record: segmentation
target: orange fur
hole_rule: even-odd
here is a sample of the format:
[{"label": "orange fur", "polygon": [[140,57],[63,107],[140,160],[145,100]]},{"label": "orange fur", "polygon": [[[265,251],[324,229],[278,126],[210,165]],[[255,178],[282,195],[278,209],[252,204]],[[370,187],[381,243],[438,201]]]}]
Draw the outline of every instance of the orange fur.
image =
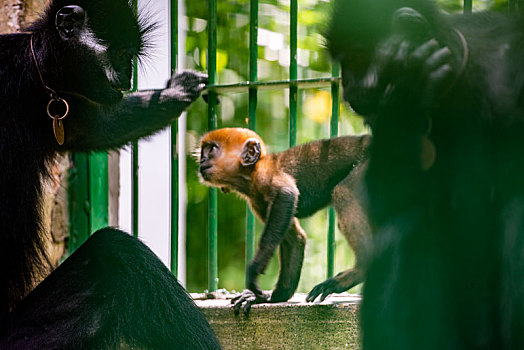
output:
[{"label": "orange fur", "polygon": [[[241,128],[225,128],[211,131],[202,137],[200,145],[200,177],[205,184],[221,188],[225,192],[232,190],[240,194],[247,200],[255,214],[265,224],[256,255],[247,268],[246,286],[249,290],[245,296],[241,296],[235,305],[236,311],[242,303],[275,302],[288,300],[296,290],[303,261],[306,236],[297,219],[308,216],[332,202],[339,217],[339,224],[349,244],[356,253],[356,267],[318,285],[310,294],[310,300],[321,294],[324,299],[329,293],[344,291],[362,281],[369,229],[361,206],[360,193],[361,181],[367,157],[367,150],[370,140],[368,136],[348,136],[312,142],[291,148],[283,152],[268,154],[263,141],[254,131]],[[281,269],[278,282],[271,296],[266,296],[256,285],[257,275],[262,273],[277,247],[280,247]],[[248,293],[255,293],[256,299],[251,298]]]}]

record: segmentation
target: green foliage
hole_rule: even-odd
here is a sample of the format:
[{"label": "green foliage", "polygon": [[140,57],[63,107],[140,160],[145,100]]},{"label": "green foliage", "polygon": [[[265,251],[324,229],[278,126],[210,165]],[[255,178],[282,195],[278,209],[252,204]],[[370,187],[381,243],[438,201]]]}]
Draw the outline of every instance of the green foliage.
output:
[{"label": "green foliage", "polygon": [[[249,59],[249,1],[244,0],[218,2],[217,29],[217,80],[219,84],[234,83],[248,80]],[[246,203],[234,194],[218,194],[218,210],[219,288],[242,290],[244,285],[245,243],[245,221]],[[260,1],[259,12],[258,79],[264,81],[289,79],[289,1]],[[198,182],[197,165],[194,158],[188,156],[188,178],[187,245],[188,287],[190,291],[201,291],[207,288],[207,188]],[[329,2],[315,0],[299,0],[298,20],[299,78],[327,77],[331,75],[331,65],[328,54],[323,47],[324,40],[321,35],[329,7]],[[259,91],[257,111],[257,131],[265,140],[271,152],[277,152],[288,148],[288,90],[283,90]],[[302,222],[308,234],[308,245],[300,290],[307,291],[325,278],[326,259],[327,210],[322,212]],[[207,1],[186,1],[188,29],[186,47],[188,68],[205,70],[208,43],[207,32]],[[317,89],[299,90],[298,143],[329,137],[329,111],[320,110],[322,118],[306,114],[303,107],[321,91]],[[220,95],[221,102],[218,106],[218,126],[247,127],[248,107],[248,97],[246,93]],[[188,137],[189,149],[195,148],[201,135],[207,131],[207,105],[199,100],[191,109],[188,116]],[[361,120],[344,107],[340,119],[341,134],[366,132]],[[278,274],[278,262],[275,257],[260,281],[262,288],[272,289]],[[338,242],[336,271],[349,267],[352,258],[345,242]],[[256,227],[257,239],[264,227],[258,221]],[[339,234],[337,240],[344,240]]]}]

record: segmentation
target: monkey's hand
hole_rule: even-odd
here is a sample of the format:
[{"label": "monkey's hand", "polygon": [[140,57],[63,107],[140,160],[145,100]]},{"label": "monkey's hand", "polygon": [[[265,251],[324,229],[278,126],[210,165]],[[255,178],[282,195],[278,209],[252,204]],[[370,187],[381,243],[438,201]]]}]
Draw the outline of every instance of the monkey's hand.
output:
[{"label": "monkey's hand", "polygon": [[313,302],[318,296],[322,296],[320,298],[320,302],[324,301],[327,296],[333,293],[341,293],[349,289],[340,284],[336,278],[330,278],[315,286],[308,294],[306,298],[306,302]]},{"label": "monkey's hand", "polygon": [[[420,13],[412,8],[403,7],[394,12],[392,19],[392,35],[377,47],[377,61],[382,63],[382,85],[385,93],[384,97],[393,96],[397,99],[410,99],[406,102],[411,106],[418,101],[422,107],[431,107],[451,83],[454,57],[447,46],[442,45],[433,38],[431,26],[426,18]],[[461,40],[464,38],[459,34]]]},{"label": "monkey's hand", "polygon": [[168,82],[167,88],[162,91],[160,97],[160,103],[164,100],[174,100],[179,101],[188,105],[198,98],[208,82],[208,78],[206,74],[194,71],[182,71],[184,72],[177,73],[172,76]]},{"label": "monkey's hand", "polygon": [[233,305],[234,314],[237,315],[239,314],[241,308],[242,308],[244,315],[248,316],[252,305],[264,303],[268,303],[270,300],[270,293],[260,291],[260,293],[255,294],[254,292],[246,288],[241,294],[233,298],[231,302]]},{"label": "monkey's hand", "polygon": [[347,63],[342,62],[344,82],[344,98],[349,102],[356,112],[373,121],[376,114],[380,114],[380,110],[402,107],[428,109],[439,103],[440,99],[453,84],[454,79],[458,74],[453,68],[456,60],[447,46],[442,46],[433,38],[421,44],[412,43],[407,39],[395,34],[379,44],[367,69],[363,76],[355,76],[350,68],[344,69],[345,65],[351,68],[351,61]]},{"label": "monkey's hand", "polygon": [[453,71],[451,61],[453,60],[450,49],[446,46],[442,47],[434,38],[418,46],[415,46],[411,52],[410,45],[407,41],[402,41],[399,45],[392,59],[392,65],[386,75],[386,79],[391,79],[385,86],[384,91],[383,102],[386,106],[390,105],[390,102],[397,103],[401,102],[413,106],[414,103],[418,103],[422,108],[430,108],[436,104],[447,87],[451,85],[453,76]]},{"label": "monkey's hand", "polygon": [[363,269],[356,267],[339,273],[335,276],[327,279],[323,282],[315,286],[309,293],[306,299],[307,302],[313,302],[321,294],[320,301],[324,301],[327,296],[333,293],[341,293],[348,290],[358,284],[362,282],[364,278],[364,274]]}]

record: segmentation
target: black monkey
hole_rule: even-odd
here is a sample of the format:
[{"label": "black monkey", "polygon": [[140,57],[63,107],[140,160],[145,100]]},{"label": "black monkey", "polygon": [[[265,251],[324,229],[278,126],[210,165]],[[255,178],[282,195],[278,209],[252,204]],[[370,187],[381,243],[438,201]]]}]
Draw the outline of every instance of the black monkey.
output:
[{"label": "black monkey", "polygon": [[336,0],[327,38],[332,56],[341,61],[345,98],[372,126],[373,136],[366,182],[369,199],[368,212],[373,233],[374,253],[367,273],[362,308],[363,347],[369,349],[524,349],[524,159],[524,117],[523,94],[524,20],[520,15],[510,16],[494,13],[477,13],[466,15],[444,15],[430,0]]},{"label": "black monkey", "polygon": [[218,342],[204,317],[181,286],[142,243],[115,230],[107,229],[96,234],[30,294],[36,277],[50,270],[42,237],[41,208],[41,181],[48,176],[48,165],[57,152],[69,150],[85,151],[115,148],[144,136],[148,136],[171,122],[198,97],[207,80],[205,75],[193,72],[184,72],[173,76],[164,90],[123,94],[130,86],[133,58],[147,54],[147,37],[154,25],[138,18],[126,0],[53,0],[39,19],[27,28],[25,32],[0,36],[0,185],[0,349],[51,349],[115,348],[123,346],[150,348],[219,348]]},{"label": "black monkey", "polygon": [[107,228],[97,232],[18,304],[14,311],[2,317],[0,344],[0,349],[123,349],[221,349],[203,315],[166,267],[149,248],[133,237],[118,230]]}]

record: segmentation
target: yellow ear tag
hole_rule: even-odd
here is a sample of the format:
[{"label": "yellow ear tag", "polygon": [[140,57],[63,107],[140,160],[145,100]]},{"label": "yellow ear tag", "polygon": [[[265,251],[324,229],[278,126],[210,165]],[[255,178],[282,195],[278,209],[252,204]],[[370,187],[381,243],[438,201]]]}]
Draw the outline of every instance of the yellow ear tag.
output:
[{"label": "yellow ear tag", "polygon": [[56,140],[59,145],[63,145],[65,140],[64,129],[63,123],[59,115],[56,115],[53,119],[53,127],[54,135]]},{"label": "yellow ear tag", "polygon": [[430,141],[428,137],[424,136],[423,136],[421,140],[421,167],[423,171],[426,171],[430,169],[433,165],[435,161],[436,157],[436,150],[434,144]]},{"label": "yellow ear tag", "polygon": [[[53,129],[54,135],[56,140],[59,145],[63,145],[65,140],[65,135],[64,128],[63,119],[66,118],[69,112],[69,106],[66,100],[58,97],[52,97],[48,103],[47,108],[47,113],[50,118],[53,119]],[[50,110],[50,108],[53,103],[62,103],[65,108],[64,114],[62,116],[58,114],[53,115]]]}]

